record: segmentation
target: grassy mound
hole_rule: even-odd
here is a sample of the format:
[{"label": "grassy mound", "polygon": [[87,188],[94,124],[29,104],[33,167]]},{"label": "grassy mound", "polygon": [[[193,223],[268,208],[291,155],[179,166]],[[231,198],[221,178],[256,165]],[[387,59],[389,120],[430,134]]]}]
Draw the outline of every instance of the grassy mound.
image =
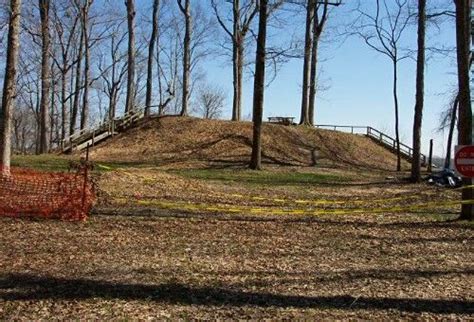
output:
[{"label": "grassy mound", "polygon": [[[247,164],[251,153],[252,124],[248,122],[236,122],[176,117],[162,117],[149,120],[133,128],[94,148],[92,155],[93,159],[105,162],[110,161],[126,163],[130,165],[139,164],[178,168],[188,168],[212,166],[241,166]],[[341,168],[366,168],[384,170],[394,170],[396,165],[396,156],[364,136],[298,126],[284,126],[272,124],[265,124],[263,130],[263,164],[291,166],[315,166]]]}]

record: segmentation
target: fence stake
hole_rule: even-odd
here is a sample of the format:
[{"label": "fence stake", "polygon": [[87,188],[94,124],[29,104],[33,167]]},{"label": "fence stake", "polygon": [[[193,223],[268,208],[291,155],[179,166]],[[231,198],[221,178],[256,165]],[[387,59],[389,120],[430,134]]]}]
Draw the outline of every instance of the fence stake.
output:
[{"label": "fence stake", "polygon": [[86,198],[86,193],[88,178],[88,171],[89,167],[88,163],[89,159],[89,142],[87,145],[86,151],[86,155],[84,167],[84,179],[83,188],[82,205],[82,209],[84,210]]}]

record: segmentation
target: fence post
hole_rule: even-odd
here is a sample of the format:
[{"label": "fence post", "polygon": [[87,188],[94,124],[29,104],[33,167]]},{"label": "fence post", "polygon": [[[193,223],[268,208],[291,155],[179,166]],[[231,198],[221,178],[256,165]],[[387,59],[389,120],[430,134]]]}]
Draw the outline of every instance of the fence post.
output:
[{"label": "fence post", "polygon": [[88,142],[86,149],[86,155],[84,167],[84,181],[83,186],[82,205],[82,209],[85,210],[86,193],[87,189],[88,177],[89,164],[88,166],[89,158],[89,144]]}]

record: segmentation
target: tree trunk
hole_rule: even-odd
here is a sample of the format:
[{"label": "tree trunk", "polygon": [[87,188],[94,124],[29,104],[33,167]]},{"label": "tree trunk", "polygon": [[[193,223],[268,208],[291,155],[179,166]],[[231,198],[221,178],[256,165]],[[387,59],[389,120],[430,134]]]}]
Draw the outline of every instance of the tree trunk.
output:
[{"label": "tree trunk", "polygon": [[250,168],[256,170],[261,170],[261,137],[264,100],[265,76],[266,41],[267,17],[267,0],[261,0],[259,11],[259,26],[257,40],[256,62],[255,69],[253,105],[253,131],[252,154],[250,164]]},{"label": "tree trunk", "polygon": [[85,50],[84,65],[84,84],[83,101],[83,105],[81,114],[80,130],[86,129],[89,115],[89,104],[90,70],[90,48],[89,44],[88,21],[88,14],[89,10],[90,0],[86,0],[86,2],[82,10],[82,25],[84,36],[84,46]]},{"label": "tree trunk", "polygon": [[40,145],[41,145],[40,141],[41,137],[40,133],[41,127],[41,114],[40,110],[41,100],[41,94],[40,81],[39,78],[36,82],[35,87],[36,85],[36,91],[35,95],[36,99],[35,106],[35,135],[36,133],[35,142],[35,153],[38,154],[40,153]]},{"label": "tree trunk", "polygon": [[233,0],[233,29],[232,33],[233,57],[232,59],[233,63],[233,102],[232,117],[232,121],[241,121],[241,95],[242,91],[241,86],[242,69],[243,41],[242,35],[239,24],[240,18],[240,0]]},{"label": "tree trunk", "polygon": [[188,104],[190,89],[189,90],[190,84],[191,52],[191,43],[192,21],[190,5],[190,0],[185,0],[185,5],[183,13],[185,17],[185,32],[184,43],[183,66],[183,85],[182,102],[182,106],[180,114],[182,116],[188,116]]},{"label": "tree trunk", "polygon": [[450,124],[447,142],[447,148],[445,161],[444,166],[444,168],[449,169],[451,165],[451,160],[452,156],[451,155],[453,138],[457,115],[457,112],[459,104],[459,98],[457,95],[454,102],[451,113]]},{"label": "tree trunk", "polygon": [[400,147],[399,124],[399,113],[398,90],[398,65],[397,60],[393,60],[393,94],[395,114],[395,135],[396,143],[397,165],[397,171],[401,171],[401,158]]},{"label": "tree trunk", "polygon": [[156,52],[156,61],[158,86],[159,98],[158,115],[162,115],[164,111],[163,110],[163,86],[161,74],[162,73],[161,68],[161,56],[159,48],[160,48],[160,29],[158,29],[157,44],[158,49]]},{"label": "tree trunk", "polygon": [[[316,11],[313,16],[313,35],[311,53],[310,79],[310,83],[308,109],[308,120],[310,125],[314,126],[314,118],[315,104],[317,88],[317,72],[318,54],[319,42],[322,31],[319,26],[318,19],[316,19]],[[317,6],[314,6],[314,10],[317,11]],[[324,24],[324,21],[321,23]]]},{"label": "tree trunk", "polygon": [[20,18],[21,20],[21,0],[10,0],[10,13],[6,61],[5,72],[2,101],[2,107],[0,110],[0,175],[10,175],[11,151],[12,119],[16,93],[16,81],[19,50]]},{"label": "tree trunk", "polygon": [[145,110],[145,116],[149,116],[151,109],[151,104],[153,88],[153,66],[154,54],[156,42],[158,31],[158,19],[160,0],[154,0],[153,4],[152,25],[152,31],[150,40],[149,45],[148,59],[147,70],[146,95]]},{"label": "tree trunk", "polygon": [[317,40],[313,40],[313,46],[311,62],[311,66],[310,87],[309,97],[308,114],[308,119],[310,126],[314,126],[315,103],[316,99],[317,89],[317,61],[318,61],[317,57],[318,53],[319,39]]},{"label": "tree trunk", "polygon": [[242,113],[242,101],[243,79],[243,69],[245,61],[243,43],[238,49],[238,56],[239,58],[237,64],[237,79],[238,89],[237,93],[238,99],[237,111],[238,117],[238,121],[242,120],[241,119]]},{"label": "tree trunk", "polygon": [[216,1],[212,0],[211,4],[217,17],[217,21],[228,35],[232,43],[232,54],[233,76],[233,94],[232,117],[232,121],[241,121],[242,105],[242,71],[245,58],[244,50],[246,35],[251,25],[254,18],[258,12],[258,1],[244,1],[245,3],[243,7],[241,7],[241,0],[232,0],[224,1],[232,4],[232,30],[229,30],[225,23],[227,19],[222,17],[219,13],[217,8]]},{"label": "tree trunk", "polygon": [[[51,70],[52,88],[50,92],[50,126],[49,141],[51,146],[52,146],[55,139],[55,137],[54,136],[58,128],[57,116],[56,103],[56,94],[55,96],[57,83],[55,80],[55,76],[56,76],[55,72],[54,63],[52,63],[50,69]],[[57,134],[56,139],[59,137]],[[54,56],[54,53],[51,54]]]},{"label": "tree trunk", "polygon": [[[470,89],[470,62],[471,30],[471,0],[455,0],[456,8],[456,31],[457,53],[458,76],[459,96],[458,145],[472,145],[472,113]],[[474,190],[471,188],[466,188],[462,190],[462,199],[465,203],[462,206],[460,219],[474,221],[474,204],[469,204],[474,198]],[[464,178],[463,182],[467,186],[472,185],[472,179],[468,178]]]},{"label": "tree trunk", "polygon": [[413,135],[413,152],[411,168],[411,180],[414,182],[421,182],[421,132],[423,112],[424,102],[424,86],[425,64],[425,48],[426,14],[426,0],[418,0],[418,41],[417,64],[416,87],[416,100],[414,116]]},{"label": "tree trunk", "polygon": [[128,72],[127,83],[126,102],[125,111],[126,113],[134,110],[135,84],[135,26],[134,21],[136,13],[135,8],[135,0],[126,0],[127,13],[128,33]]},{"label": "tree trunk", "polygon": [[69,134],[72,135],[74,134],[77,121],[77,117],[79,109],[80,97],[82,77],[82,59],[84,48],[84,39],[85,35],[82,29],[81,33],[77,58],[77,62],[75,80],[75,85],[73,103],[71,114],[71,118],[70,125]]},{"label": "tree trunk", "polygon": [[238,38],[233,41],[233,59],[232,57],[233,65],[233,102],[232,117],[232,121],[240,121],[241,117],[241,93],[242,61],[241,62],[242,57],[241,55],[242,51],[240,41],[240,36],[233,36]]},{"label": "tree trunk", "polygon": [[310,79],[309,104],[308,108],[309,124],[314,126],[315,103],[316,99],[317,89],[317,72],[318,56],[319,42],[327,19],[328,9],[329,2],[326,0],[323,5],[321,19],[318,14],[319,6],[316,4],[314,4],[313,11],[313,26],[312,31],[313,35],[312,40],[311,56]]},{"label": "tree trunk", "polygon": [[66,86],[67,79],[66,64],[63,60],[63,65],[61,71],[61,145],[66,136],[67,116],[67,110],[66,103],[67,99]]},{"label": "tree trunk", "polygon": [[51,75],[50,65],[49,61],[50,53],[49,18],[49,12],[50,0],[39,0],[39,7],[41,19],[42,54],[41,63],[41,92],[40,115],[41,113],[40,122],[41,127],[40,130],[40,146],[39,153],[47,153],[49,150],[49,142],[48,138],[49,134],[49,117],[50,99]]},{"label": "tree trunk", "polygon": [[311,48],[312,38],[311,33],[312,23],[314,16],[314,0],[307,0],[306,16],[305,39],[304,56],[303,71],[302,92],[301,109],[300,124],[308,125],[310,124],[309,117],[309,112],[308,108],[309,100],[309,92],[311,72],[310,68],[311,60]]},{"label": "tree trunk", "polygon": [[113,87],[110,93],[109,104],[109,120],[111,121],[115,118],[116,114],[117,95],[117,89],[114,87]]}]

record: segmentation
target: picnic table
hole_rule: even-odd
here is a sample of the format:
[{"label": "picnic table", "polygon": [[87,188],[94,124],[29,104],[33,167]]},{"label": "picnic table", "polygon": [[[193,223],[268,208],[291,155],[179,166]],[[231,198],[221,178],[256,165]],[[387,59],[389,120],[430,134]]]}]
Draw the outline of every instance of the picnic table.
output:
[{"label": "picnic table", "polygon": [[275,123],[284,125],[288,126],[294,124],[294,121],[295,117],[287,117],[277,116],[275,117],[268,117],[269,124],[270,123]]}]

